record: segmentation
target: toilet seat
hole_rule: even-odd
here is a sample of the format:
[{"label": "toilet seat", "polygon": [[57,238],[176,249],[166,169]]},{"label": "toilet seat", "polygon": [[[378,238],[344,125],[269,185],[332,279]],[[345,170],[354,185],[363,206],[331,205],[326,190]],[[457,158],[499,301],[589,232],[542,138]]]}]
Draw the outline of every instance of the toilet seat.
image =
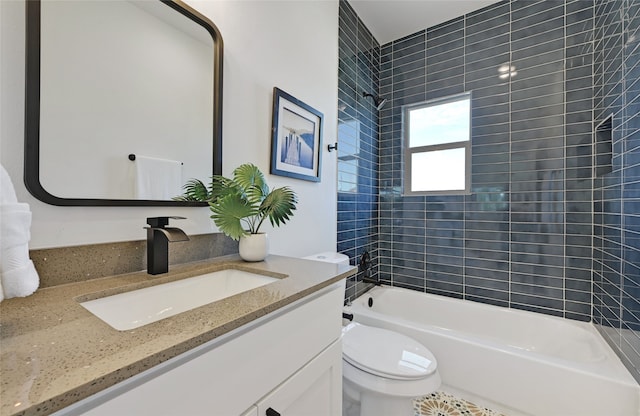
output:
[{"label": "toilet seat", "polygon": [[381,377],[394,380],[416,380],[425,378],[435,372],[437,368],[437,361],[431,352],[417,341],[407,336],[388,330],[364,325],[354,322],[342,328],[343,353],[343,359],[350,364],[363,371]]}]

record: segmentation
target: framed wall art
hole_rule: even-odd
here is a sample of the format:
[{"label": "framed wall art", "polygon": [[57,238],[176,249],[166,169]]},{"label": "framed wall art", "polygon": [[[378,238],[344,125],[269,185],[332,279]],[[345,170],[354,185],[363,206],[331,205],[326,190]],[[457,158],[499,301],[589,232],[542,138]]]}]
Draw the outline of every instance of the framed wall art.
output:
[{"label": "framed wall art", "polygon": [[274,89],[273,108],[271,170],[272,174],[310,181],[320,182],[320,175],[323,114],[313,108],[276,87]]}]

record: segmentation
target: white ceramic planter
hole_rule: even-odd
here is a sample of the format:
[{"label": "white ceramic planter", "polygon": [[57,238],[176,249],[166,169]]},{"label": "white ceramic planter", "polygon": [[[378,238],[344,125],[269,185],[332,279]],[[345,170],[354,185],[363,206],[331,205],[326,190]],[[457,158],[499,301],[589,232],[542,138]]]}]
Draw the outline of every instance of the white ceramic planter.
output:
[{"label": "white ceramic planter", "polygon": [[241,237],[239,241],[239,255],[243,260],[251,262],[261,261],[265,259],[268,253],[268,237],[266,233],[260,233],[256,234],[251,234]]}]

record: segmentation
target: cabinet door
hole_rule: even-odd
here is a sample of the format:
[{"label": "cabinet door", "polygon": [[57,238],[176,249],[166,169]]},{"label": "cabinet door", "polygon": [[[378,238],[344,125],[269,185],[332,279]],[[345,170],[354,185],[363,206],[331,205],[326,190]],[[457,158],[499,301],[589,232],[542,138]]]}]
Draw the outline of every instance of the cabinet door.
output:
[{"label": "cabinet door", "polygon": [[258,416],[340,416],[342,411],[342,369],[341,365],[342,357],[341,341],[339,340],[332,344],[258,403]]}]

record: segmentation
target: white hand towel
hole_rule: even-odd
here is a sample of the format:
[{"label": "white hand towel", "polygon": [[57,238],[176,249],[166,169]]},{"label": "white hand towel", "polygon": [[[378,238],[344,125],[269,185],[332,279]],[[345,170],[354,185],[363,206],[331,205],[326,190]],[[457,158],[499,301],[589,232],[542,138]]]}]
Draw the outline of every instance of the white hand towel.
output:
[{"label": "white hand towel", "polygon": [[2,289],[4,298],[23,297],[31,294],[39,287],[39,277],[32,262],[29,258],[28,245],[32,215],[27,203],[15,203],[13,204],[0,204],[0,285]]},{"label": "white hand towel", "polygon": [[7,271],[3,271],[0,276],[3,291],[6,298],[29,296],[36,291],[39,285],[39,277],[32,261],[30,260],[20,268]]},{"label": "white hand towel", "polygon": [[136,156],[135,162],[136,168],[136,198],[150,200],[169,200],[182,194],[182,164],[178,161],[148,157],[140,156]]},{"label": "white hand towel", "polygon": [[5,298],[29,296],[39,287],[39,277],[33,263],[29,258],[28,243],[30,239],[30,229],[32,217],[29,205],[25,203],[18,203],[13,185],[9,176],[5,169],[0,164],[0,292],[0,302]]},{"label": "white hand towel", "polygon": [[17,202],[17,199],[14,187],[8,174],[8,173],[2,165],[0,165],[0,204],[12,204]]},{"label": "white hand towel", "polygon": [[30,240],[30,230],[32,215],[28,204],[24,203],[15,203],[13,204],[0,204],[0,249],[3,250],[12,247],[24,245]]}]

